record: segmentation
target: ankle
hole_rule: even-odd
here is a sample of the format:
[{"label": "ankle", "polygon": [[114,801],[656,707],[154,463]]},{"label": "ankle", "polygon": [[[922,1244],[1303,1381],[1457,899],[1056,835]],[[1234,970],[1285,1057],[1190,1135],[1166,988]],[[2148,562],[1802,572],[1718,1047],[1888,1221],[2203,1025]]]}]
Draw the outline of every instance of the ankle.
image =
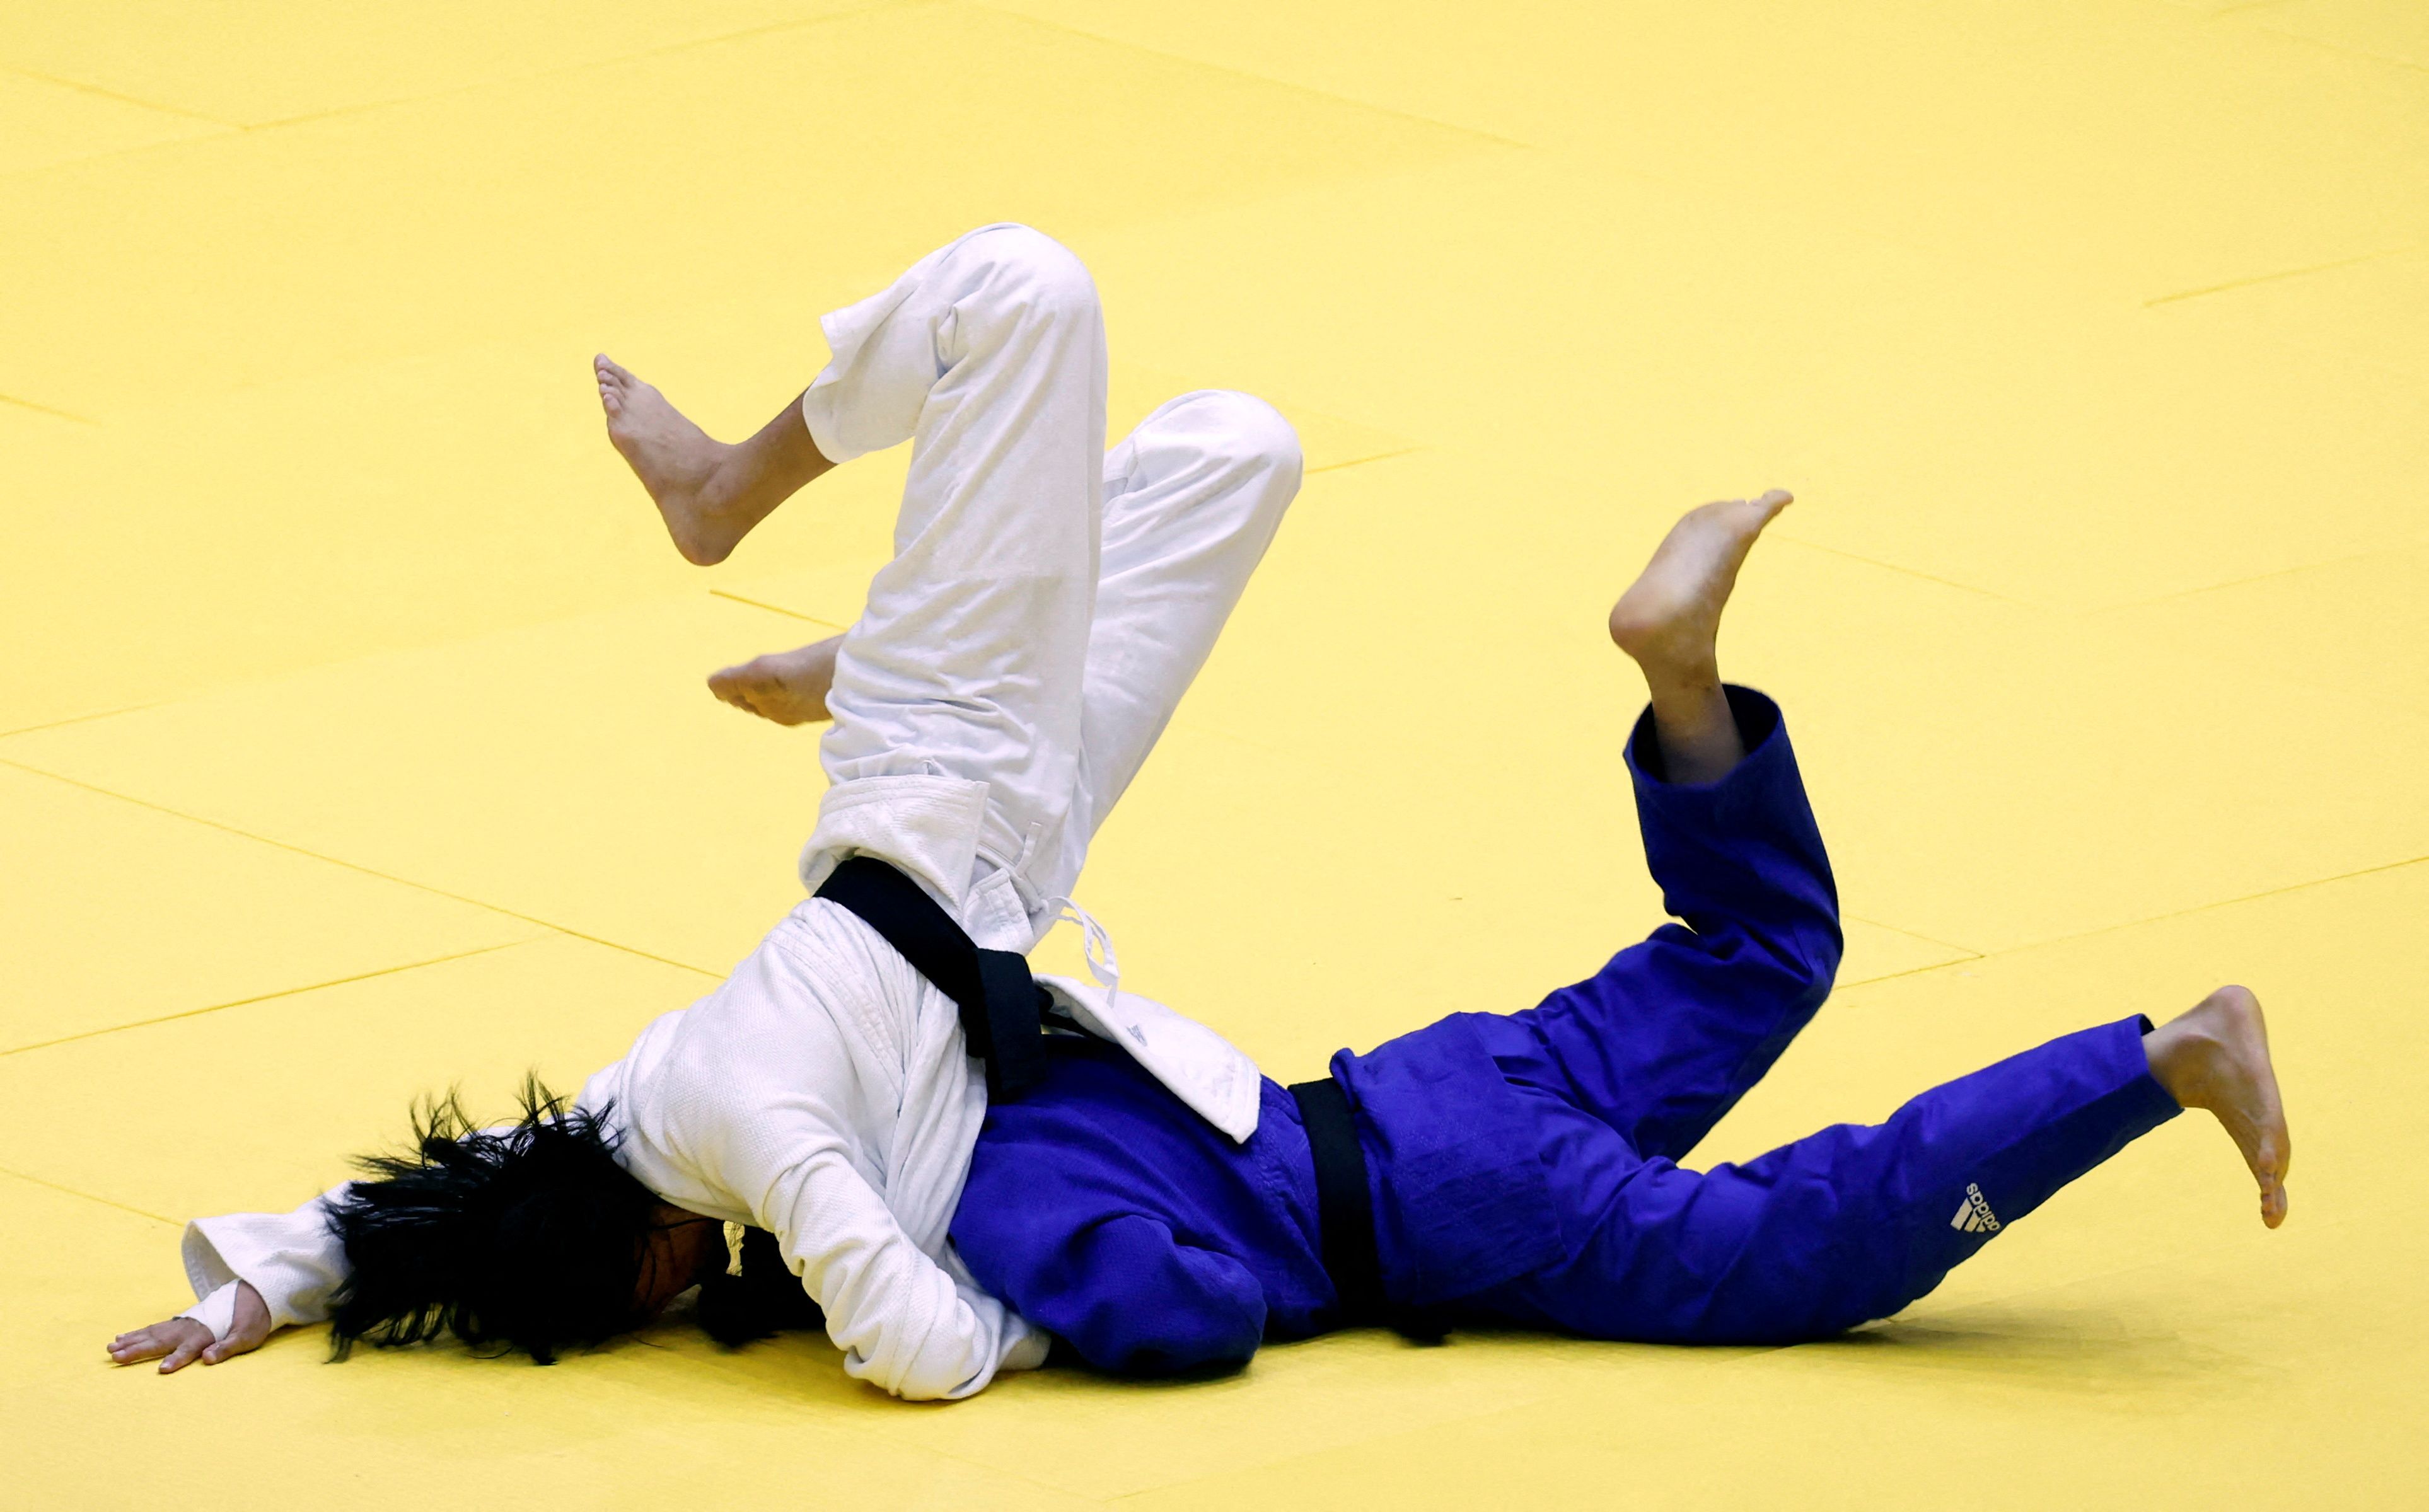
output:
[{"label": "ankle", "polygon": [[1637,659],[1657,722],[1666,735],[1673,732],[1695,734],[1725,730],[1734,733],[1734,716],[1715,664],[1710,660],[1674,660],[1656,657]]},{"label": "ankle", "polygon": [[1658,703],[1704,706],[1727,698],[1715,659],[1638,659],[1640,670],[1645,680],[1650,698]]},{"label": "ankle", "polygon": [[729,512],[745,488],[742,461],[738,454],[742,449],[736,445],[712,441],[709,455],[695,495],[698,507],[705,514],[714,517]]},{"label": "ankle", "polygon": [[2183,1015],[2145,1034],[2142,1042],[2151,1075],[2180,1106],[2189,1109],[2204,1106],[2209,1058],[2219,1049],[2215,1042]]}]

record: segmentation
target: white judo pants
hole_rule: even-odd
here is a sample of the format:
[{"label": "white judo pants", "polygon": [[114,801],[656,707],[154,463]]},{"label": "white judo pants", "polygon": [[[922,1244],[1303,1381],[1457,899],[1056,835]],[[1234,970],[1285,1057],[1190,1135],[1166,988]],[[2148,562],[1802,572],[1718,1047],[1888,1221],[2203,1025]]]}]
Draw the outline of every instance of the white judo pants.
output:
[{"label": "white judo pants", "polygon": [[889,564],[872,580],[865,610],[841,642],[820,756],[831,785],[801,870],[813,889],[845,854],[868,850],[902,866],[936,891],[983,946],[1028,951],[1051,925],[1077,880],[1092,836],[1138,771],[1214,644],[1298,487],[1302,464],[1295,432],[1272,406],[1244,394],[1199,390],[1165,403],[1110,452],[1104,450],[1107,361],[1102,317],[1091,275],[1066,248],[1025,225],[976,229],[922,259],[880,295],[823,318],[833,359],[801,398],[802,415],[818,451],[836,464],[909,438],[915,443]]}]

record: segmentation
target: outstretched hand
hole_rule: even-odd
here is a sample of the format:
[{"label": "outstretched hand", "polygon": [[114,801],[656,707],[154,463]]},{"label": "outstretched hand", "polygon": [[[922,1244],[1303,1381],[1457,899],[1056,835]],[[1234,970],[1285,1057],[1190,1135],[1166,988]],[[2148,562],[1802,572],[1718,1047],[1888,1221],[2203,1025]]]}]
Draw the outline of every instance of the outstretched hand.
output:
[{"label": "outstretched hand", "polygon": [[173,1373],[198,1359],[209,1366],[255,1350],[274,1331],[267,1305],[252,1285],[240,1281],[232,1325],[226,1337],[215,1342],[209,1328],[193,1319],[179,1317],[118,1336],[107,1348],[112,1361],[123,1366],[160,1357],[159,1372]]}]

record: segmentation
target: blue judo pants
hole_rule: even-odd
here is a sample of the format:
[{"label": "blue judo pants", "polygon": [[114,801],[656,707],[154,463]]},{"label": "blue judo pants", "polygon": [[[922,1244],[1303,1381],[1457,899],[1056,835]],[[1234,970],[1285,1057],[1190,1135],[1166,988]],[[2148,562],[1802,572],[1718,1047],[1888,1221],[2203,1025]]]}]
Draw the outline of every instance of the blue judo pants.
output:
[{"label": "blue judo pants", "polygon": [[[1616,956],[1596,974],[1514,1015],[1464,1014],[1334,1066],[1360,1107],[1377,1196],[1386,1285],[1398,1301],[1444,1307],[1454,1319],[1644,1341],[1778,1343],[1824,1337],[1892,1313],[1931,1290],[1950,1269],[2072,1180],[2180,1110],[2149,1072],[2139,1017],[2071,1034],[1919,1095],[1879,1126],[1835,1126],[1746,1162],[1690,1171],[1677,1163],[1766,1072],[1826,999],[1841,949],[1834,883],[1776,706],[1759,693],[1729,689],[1749,756],[1720,781],[1692,787],[1663,781],[1648,710],[1628,745],[1648,862],[1677,924]],[[1471,1288],[1426,1251],[1455,1232],[1485,1231],[1498,1253],[1525,1252],[1528,1225],[1558,1227],[1523,1272]],[[1421,1148],[1423,1133],[1449,1121],[1486,1129],[1507,1149],[1495,1199],[1442,1142]],[[1481,1048],[1497,1078],[1462,1121],[1457,1058]]]}]

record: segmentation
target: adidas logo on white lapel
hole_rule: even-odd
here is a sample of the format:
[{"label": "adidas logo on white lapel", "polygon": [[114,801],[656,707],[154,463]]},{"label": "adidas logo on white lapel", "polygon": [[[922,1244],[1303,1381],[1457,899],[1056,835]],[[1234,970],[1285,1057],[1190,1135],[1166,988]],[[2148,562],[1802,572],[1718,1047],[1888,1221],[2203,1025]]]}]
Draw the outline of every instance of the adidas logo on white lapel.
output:
[{"label": "adidas logo on white lapel", "polygon": [[1966,1233],[1996,1233],[2002,1226],[1983,1196],[1977,1184],[1968,1183],[1964,1198],[1951,1221],[1951,1226]]}]

